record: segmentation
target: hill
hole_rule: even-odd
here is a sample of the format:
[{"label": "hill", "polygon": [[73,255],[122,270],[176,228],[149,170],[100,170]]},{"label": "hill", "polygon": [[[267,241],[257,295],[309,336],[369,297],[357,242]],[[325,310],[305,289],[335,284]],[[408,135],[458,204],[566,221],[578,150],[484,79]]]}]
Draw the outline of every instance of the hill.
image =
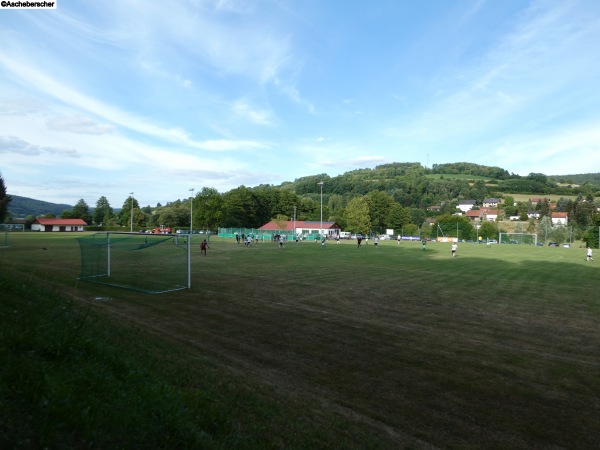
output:
[{"label": "hill", "polygon": [[[311,198],[318,201],[319,187],[318,182],[325,181],[323,192],[326,196],[339,195],[346,197],[346,201],[355,196],[365,195],[376,190],[393,194],[401,206],[423,208],[429,205],[458,198],[469,198],[482,199],[487,196],[499,196],[503,194],[550,195],[575,198],[590,193],[597,197],[600,184],[600,173],[592,173],[573,175],[558,175],[548,176],[537,173],[531,173],[527,176],[520,176],[495,166],[485,166],[464,162],[445,164],[437,164],[430,168],[424,166],[417,162],[396,162],[377,166],[373,168],[356,169],[331,177],[325,173],[309,175],[275,185],[258,185],[251,189],[256,191],[279,189],[294,193],[300,197]],[[64,211],[73,209],[72,205],[52,203],[14,195],[7,211],[13,219],[25,218],[29,216],[37,217],[49,214],[59,216]],[[90,206],[90,214],[95,209]]]},{"label": "hill", "polygon": [[73,205],[63,204],[58,204],[15,195],[11,195],[12,199],[8,206],[8,211],[12,219],[23,219],[29,216],[38,217],[49,214],[52,214],[58,216],[65,210],[69,210],[73,209]]},{"label": "hill", "polygon": [[580,185],[585,183],[589,183],[600,187],[600,173],[587,173],[585,174],[559,175],[555,176],[549,176],[548,178],[554,181],[559,183],[570,184],[575,184]]}]

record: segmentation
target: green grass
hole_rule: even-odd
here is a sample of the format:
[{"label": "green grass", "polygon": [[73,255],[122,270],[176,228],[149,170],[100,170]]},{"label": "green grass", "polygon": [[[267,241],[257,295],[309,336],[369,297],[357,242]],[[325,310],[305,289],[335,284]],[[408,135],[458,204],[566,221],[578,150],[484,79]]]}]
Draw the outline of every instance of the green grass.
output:
[{"label": "green grass", "polygon": [[[500,193],[505,196],[509,196],[513,198],[515,202],[527,202],[531,199],[548,198],[550,202],[555,202],[562,198],[569,200],[569,199],[575,201],[578,196],[576,195],[549,194],[527,194],[505,193]],[[535,207],[535,203],[533,206]]]},{"label": "green grass", "polygon": [[[104,442],[100,447],[136,447],[135,440],[159,448],[189,447],[256,448],[546,448],[595,448],[600,440],[600,310],[598,262],[585,262],[585,249],[502,245],[460,244],[457,258],[451,258],[449,244],[430,243],[424,253],[419,243],[380,242],[379,249],[370,244],[359,249],[352,242],[330,243],[324,248],[315,243],[287,244],[285,251],[265,242],[248,248],[231,240],[212,239],[206,258],[199,255],[198,244],[194,244],[192,289],[154,296],[77,281],[80,251],[72,235],[25,234],[11,239],[12,248],[0,252],[3,286],[10,286],[12,302],[29,301],[33,309],[54,297],[58,311],[66,302],[74,308],[73,316],[43,315],[61,323],[86,323],[59,339],[40,339],[61,326],[30,320],[28,336],[45,329],[21,350],[14,350],[18,332],[3,332],[3,353],[14,359],[32,352],[44,365],[31,369],[21,360],[8,383],[3,368],[3,386],[14,386],[30,408],[8,401],[4,389],[1,405],[19,419],[1,426],[15,435],[23,434],[52,447],[58,442]],[[71,367],[45,347],[55,341],[73,350]],[[116,418],[100,420],[101,414],[79,417],[75,412],[100,408],[100,398]],[[55,382],[38,387],[27,373],[54,373]],[[52,395],[58,411],[43,422],[45,403]],[[75,370],[79,366],[80,377],[63,386],[58,382]],[[98,324],[98,340],[82,334]],[[3,303],[3,323],[12,307]],[[172,395],[164,401],[162,387]],[[124,428],[131,434],[125,442]]]}]

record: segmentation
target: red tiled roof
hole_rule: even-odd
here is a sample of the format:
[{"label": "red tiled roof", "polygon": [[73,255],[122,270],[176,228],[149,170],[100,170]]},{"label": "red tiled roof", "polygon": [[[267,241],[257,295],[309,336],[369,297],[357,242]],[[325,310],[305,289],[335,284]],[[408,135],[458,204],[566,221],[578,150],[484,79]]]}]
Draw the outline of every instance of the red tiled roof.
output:
[{"label": "red tiled roof", "polygon": [[37,223],[41,225],[47,225],[68,226],[87,226],[87,223],[82,219],[66,219],[44,218],[38,218],[33,221],[33,223]]},{"label": "red tiled roof", "polygon": [[566,218],[568,217],[568,213],[566,212],[552,212],[551,215],[552,218]]},{"label": "red tiled roof", "polygon": [[465,213],[465,215],[468,217],[479,217],[482,213],[482,211],[480,210],[470,210]]},{"label": "red tiled roof", "polygon": [[[283,228],[276,221],[272,221],[260,227],[259,230],[265,231],[284,230],[289,231],[293,231],[294,227],[294,221],[287,221]],[[320,221],[296,221],[295,224],[296,228],[314,229],[318,229],[322,226]],[[341,228],[337,223],[333,222],[327,222],[323,221],[322,224],[324,229],[339,229]]]}]

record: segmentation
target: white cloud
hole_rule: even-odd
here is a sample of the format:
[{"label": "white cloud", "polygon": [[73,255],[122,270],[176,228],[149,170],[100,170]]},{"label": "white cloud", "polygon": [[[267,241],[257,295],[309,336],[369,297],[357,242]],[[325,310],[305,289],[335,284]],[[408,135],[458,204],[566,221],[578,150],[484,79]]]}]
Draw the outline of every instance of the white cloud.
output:
[{"label": "white cloud", "polygon": [[57,156],[62,156],[72,158],[79,158],[80,156],[76,150],[56,147],[34,145],[14,136],[0,136],[0,153],[7,153],[5,154],[14,153],[29,156],[37,156],[45,153]]},{"label": "white cloud", "polygon": [[361,156],[350,158],[341,158],[333,160],[324,159],[320,161],[320,165],[338,168],[342,168],[345,170],[352,170],[358,168],[367,168],[386,163],[392,162],[389,158],[382,156],[369,155],[365,156]]},{"label": "white cloud", "polygon": [[557,175],[590,172],[600,172],[600,126],[600,122],[560,129],[542,136],[538,135],[521,135],[510,141],[498,144],[494,151],[492,159],[501,161],[514,167],[518,168],[517,173],[524,175],[534,171],[551,175]]},{"label": "white cloud", "polygon": [[66,116],[50,118],[46,121],[46,124],[49,129],[57,131],[85,134],[99,135],[112,132],[115,128],[114,126],[107,124],[98,124],[88,117],[78,115],[73,116]]},{"label": "white cloud", "polygon": [[235,114],[253,123],[260,125],[271,125],[271,115],[270,111],[253,108],[244,100],[240,100],[235,102],[232,109]]}]

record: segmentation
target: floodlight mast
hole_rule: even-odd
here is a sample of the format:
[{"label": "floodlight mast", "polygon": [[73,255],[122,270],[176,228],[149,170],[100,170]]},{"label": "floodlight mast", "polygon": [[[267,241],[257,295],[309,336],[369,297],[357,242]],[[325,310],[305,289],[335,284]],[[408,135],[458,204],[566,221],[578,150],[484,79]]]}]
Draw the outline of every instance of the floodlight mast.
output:
[{"label": "floodlight mast", "polygon": [[133,232],[133,198],[134,192],[132,192],[130,193],[131,205],[130,223],[130,232]]},{"label": "floodlight mast", "polygon": [[320,232],[319,236],[321,240],[323,233],[323,181],[322,181],[316,184],[320,185]]},{"label": "floodlight mast", "polygon": [[192,188],[188,190],[191,192],[190,203],[190,234],[194,233],[193,232],[193,194],[195,189],[193,188]]}]

